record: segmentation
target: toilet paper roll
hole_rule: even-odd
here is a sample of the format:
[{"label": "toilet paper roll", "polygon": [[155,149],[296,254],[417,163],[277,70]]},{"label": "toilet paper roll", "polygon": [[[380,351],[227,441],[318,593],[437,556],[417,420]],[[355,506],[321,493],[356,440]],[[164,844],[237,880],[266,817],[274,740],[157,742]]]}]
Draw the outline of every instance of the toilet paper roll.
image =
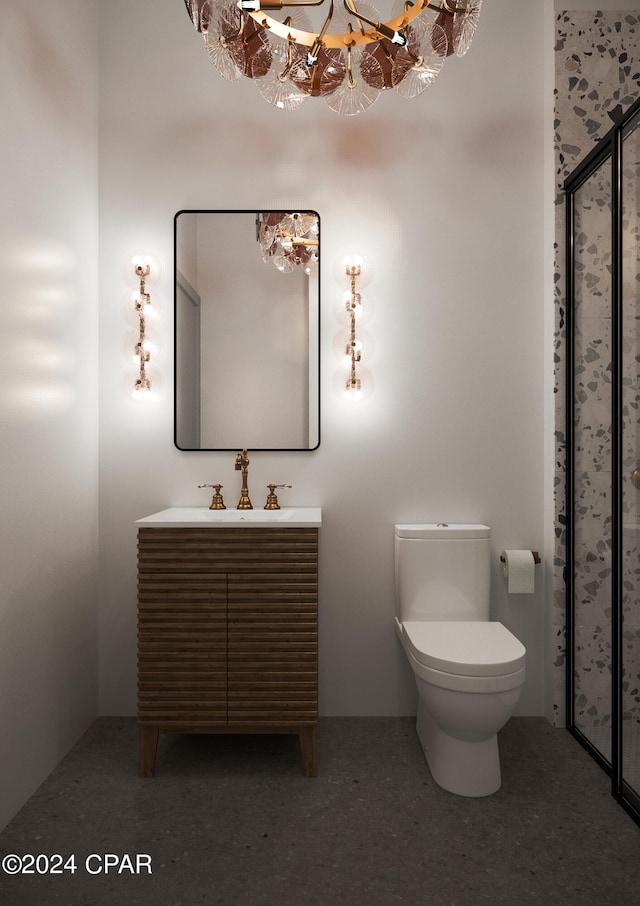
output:
[{"label": "toilet paper roll", "polygon": [[520,594],[533,593],[535,589],[535,562],[531,550],[505,550],[501,554],[503,575],[508,578],[508,594]]}]

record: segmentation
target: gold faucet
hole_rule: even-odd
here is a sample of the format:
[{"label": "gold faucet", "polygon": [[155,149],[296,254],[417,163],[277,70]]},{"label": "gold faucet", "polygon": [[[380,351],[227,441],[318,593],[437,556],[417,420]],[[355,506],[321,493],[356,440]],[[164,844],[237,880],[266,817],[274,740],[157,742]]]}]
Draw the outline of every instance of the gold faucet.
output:
[{"label": "gold faucet", "polygon": [[264,510],[275,510],[280,509],[280,507],[277,496],[274,491],[278,488],[292,488],[292,484],[273,484],[271,483],[267,485],[269,492]]},{"label": "gold faucet", "polygon": [[214,492],[209,509],[216,510],[221,510],[226,509],[220,491],[223,485],[219,484],[200,484],[197,488],[213,488]]},{"label": "gold faucet", "polygon": [[254,509],[248,494],[247,475],[248,477],[248,468],[250,461],[247,454],[247,449],[243,448],[242,453],[237,453],[235,461],[235,470],[242,470],[242,486],[240,500],[236,509]]}]

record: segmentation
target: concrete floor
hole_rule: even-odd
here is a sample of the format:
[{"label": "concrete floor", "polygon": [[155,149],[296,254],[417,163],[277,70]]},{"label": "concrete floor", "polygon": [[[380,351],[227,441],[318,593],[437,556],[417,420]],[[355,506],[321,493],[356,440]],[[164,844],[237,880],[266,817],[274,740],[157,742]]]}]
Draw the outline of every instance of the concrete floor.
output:
[{"label": "concrete floor", "polygon": [[[195,906],[200,903],[227,906],[365,906],[409,903],[418,906],[458,906],[542,904],[546,906],[623,906],[640,903],[640,829],[610,796],[609,780],[569,734],[538,718],[513,718],[500,734],[503,786],[495,796],[477,800],[454,797],[434,785],[409,718],[326,718],[320,724],[320,774],[313,781],[302,776],[297,740],[293,737],[161,737],[155,779],[140,779],[137,774],[137,729],[134,719],[100,718],[0,835],[0,854],[75,856],[76,871],[40,875],[48,860],[36,862],[33,874],[10,875],[0,869],[0,902],[5,906],[116,906]],[[115,854],[119,864],[105,872],[105,854]]]}]

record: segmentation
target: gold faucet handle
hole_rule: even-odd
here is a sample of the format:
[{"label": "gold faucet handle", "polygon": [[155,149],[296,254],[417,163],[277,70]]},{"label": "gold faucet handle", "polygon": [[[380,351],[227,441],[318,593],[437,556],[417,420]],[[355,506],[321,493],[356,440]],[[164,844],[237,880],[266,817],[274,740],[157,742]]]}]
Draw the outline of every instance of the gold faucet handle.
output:
[{"label": "gold faucet handle", "polygon": [[242,452],[236,454],[235,465],[235,470],[247,469],[250,463],[248,456],[247,448],[243,448]]},{"label": "gold faucet handle", "polygon": [[275,488],[292,488],[292,484],[268,484],[267,487],[270,492],[267,497],[267,501],[264,509],[270,510],[281,509],[275,492]]},{"label": "gold faucet handle", "polygon": [[213,510],[219,510],[226,509],[220,490],[224,486],[221,484],[199,484],[198,488],[214,488],[214,493],[211,504],[209,508]]}]

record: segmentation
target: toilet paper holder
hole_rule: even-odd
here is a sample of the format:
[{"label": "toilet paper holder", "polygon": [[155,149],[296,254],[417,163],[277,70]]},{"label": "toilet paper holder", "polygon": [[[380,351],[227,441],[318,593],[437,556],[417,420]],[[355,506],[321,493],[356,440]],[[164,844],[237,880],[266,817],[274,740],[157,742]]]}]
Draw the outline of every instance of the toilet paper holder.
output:
[{"label": "toilet paper holder", "polygon": [[[532,555],[533,556],[535,565],[539,565],[541,563],[541,559],[539,555],[538,551],[531,551]],[[506,561],[505,557],[501,553],[500,558],[501,563],[505,563]]]}]

